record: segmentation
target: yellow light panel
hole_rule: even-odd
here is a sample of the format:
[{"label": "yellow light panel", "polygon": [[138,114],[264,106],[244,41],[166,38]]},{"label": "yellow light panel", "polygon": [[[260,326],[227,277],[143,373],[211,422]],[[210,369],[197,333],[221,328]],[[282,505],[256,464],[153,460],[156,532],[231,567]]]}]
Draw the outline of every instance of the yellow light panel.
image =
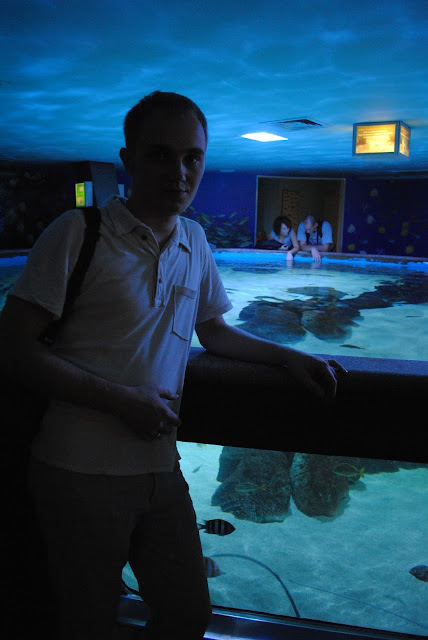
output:
[{"label": "yellow light panel", "polygon": [[355,153],[357,154],[364,153],[394,153],[395,147],[396,123],[392,124],[370,125],[357,125]]},{"label": "yellow light panel", "polygon": [[357,123],[353,125],[353,155],[366,156],[383,154],[385,158],[388,156],[395,157],[402,156],[409,157],[410,151],[410,128],[401,121],[386,121],[384,122],[373,122]]}]

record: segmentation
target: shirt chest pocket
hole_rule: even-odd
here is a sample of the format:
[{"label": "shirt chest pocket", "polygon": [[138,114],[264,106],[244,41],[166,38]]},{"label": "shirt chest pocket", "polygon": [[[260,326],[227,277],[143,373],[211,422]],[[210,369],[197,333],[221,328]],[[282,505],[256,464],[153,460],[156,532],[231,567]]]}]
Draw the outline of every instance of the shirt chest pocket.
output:
[{"label": "shirt chest pocket", "polygon": [[173,323],[172,332],[184,340],[190,340],[192,336],[194,328],[195,308],[197,297],[197,290],[191,289],[187,287],[179,285],[174,285],[174,300]]}]

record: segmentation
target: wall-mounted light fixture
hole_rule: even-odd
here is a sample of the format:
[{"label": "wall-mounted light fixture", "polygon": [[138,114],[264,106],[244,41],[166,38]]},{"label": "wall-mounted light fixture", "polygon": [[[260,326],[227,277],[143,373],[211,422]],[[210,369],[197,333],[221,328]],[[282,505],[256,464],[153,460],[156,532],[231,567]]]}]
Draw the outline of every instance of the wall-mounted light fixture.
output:
[{"label": "wall-mounted light fixture", "polygon": [[358,156],[367,157],[372,155],[379,156],[377,155],[396,157],[400,156],[409,157],[410,147],[410,127],[399,121],[387,121],[383,122],[369,122],[357,123],[353,125],[353,155]]}]

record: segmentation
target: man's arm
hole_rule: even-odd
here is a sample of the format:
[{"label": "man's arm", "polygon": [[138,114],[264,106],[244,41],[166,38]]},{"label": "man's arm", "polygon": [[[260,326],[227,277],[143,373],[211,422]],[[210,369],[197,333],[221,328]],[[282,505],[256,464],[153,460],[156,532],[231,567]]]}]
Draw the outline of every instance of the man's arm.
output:
[{"label": "man's arm", "polygon": [[247,361],[282,366],[286,366],[295,378],[317,397],[328,400],[335,397],[337,385],[337,374],[346,373],[342,366],[333,360],[326,361],[322,359],[273,342],[259,338],[230,325],[225,322],[221,315],[211,320],[196,325],[196,331],[201,345],[208,351],[218,356]]},{"label": "man's arm", "polygon": [[126,423],[133,430],[143,437],[152,437],[160,431],[165,432],[170,431],[169,427],[179,425],[179,419],[167,406],[162,399],[172,399],[177,396],[165,388],[148,385],[130,387],[114,383],[83,370],[53,353],[51,349],[40,342],[39,337],[52,320],[52,314],[43,308],[10,295],[0,317],[0,370],[29,389],[50,397],[112,414]]},{"label": "man's arm", "polygon": [[332,244],[311,245],[306,243],[301,242],[300,247],[301,251],[306,251],[310,253],[315,262],[321,262],[321,257],[320,252],[327,252],[331,250],[333,246]]},{"label": "man's arm", "polygon": [[331,243],[326,243],[322,244],[316,245],[315,246],[319,252],[328,252],[332,250],[333,244]]},{"label": "man's arm", "polygon": [[311,252],[312,249],[315,249],[320,252],[328,252],[332,249],[333,245],[332,243],[327,243],[314,245],[308,244],[305,242],[300,242],[300,250],[303,251]]}]

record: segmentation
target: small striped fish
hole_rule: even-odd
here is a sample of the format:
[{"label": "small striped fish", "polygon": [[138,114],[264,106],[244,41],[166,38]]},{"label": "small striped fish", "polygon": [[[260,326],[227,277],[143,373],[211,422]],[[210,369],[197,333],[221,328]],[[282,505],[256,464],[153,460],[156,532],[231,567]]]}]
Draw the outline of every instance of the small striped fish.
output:
[{"label": "small striped fish", "polygon": [[235,527],[227,521],[220,519],[213,519],[205,522],[205,524],[198,524],[199,529],[205,529],[205,532],[211,534],[222,536],[230,534],[235,530]]}]

